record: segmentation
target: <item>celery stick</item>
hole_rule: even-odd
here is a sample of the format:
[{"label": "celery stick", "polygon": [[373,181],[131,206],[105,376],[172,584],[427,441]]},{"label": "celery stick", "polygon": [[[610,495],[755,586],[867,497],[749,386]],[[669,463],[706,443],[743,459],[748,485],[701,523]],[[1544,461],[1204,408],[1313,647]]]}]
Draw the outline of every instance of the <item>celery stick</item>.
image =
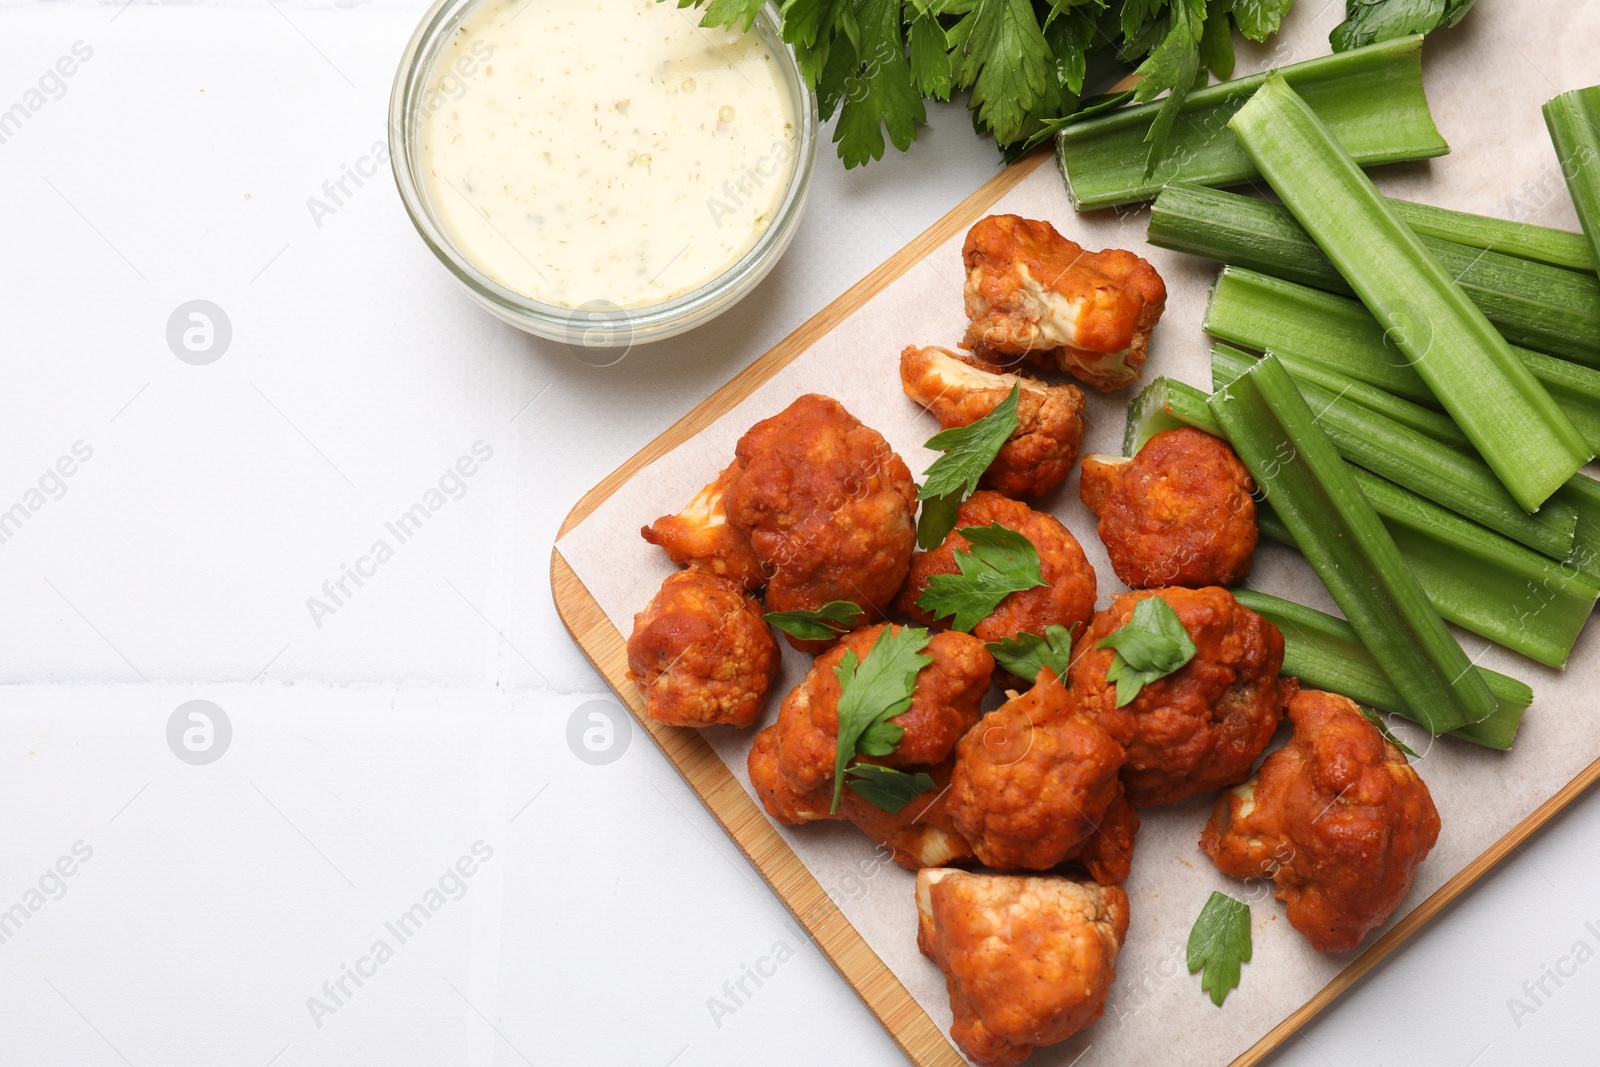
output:
[{"label": "celery stick", "polygon": [[1209,394],[1185,383],[1159,376],[1146,385],[1130,404],[1123,443],[1124,455],[1134,457],[1150,438],[1161,432],[1185,426],[1198,429],[1216,436],[1223,436],[1208,407]]},{"label": "celery stick", "polygon": [[1594,273],[1595,261],[1584,235],[1518,221],[1489,217],[1392,198],[1390,203],[1401,218],[1420,236],[1433,237],[1571,270]]},{"label": "celery stick", "polygon": [[1561,94],[1544,105],[1544,114],[1581,224],[1596,260],[1600,263],[1600,85]]},{"label": "celery stick", "polygon": [[[1146,136],[1163,102],[1119,109],[1097,118],[1067,126],[1057,136],[1057,159],[1075,207],[1080,211],[1150,200],[1168,180],[1190,180],[1209,185],[1235,184],[1258,176],[1257,168],[1226,127],[1229,119],[1263,83],[1265,75],[1256,75],[1189,92],[1171,132],[1167,150],[1152,176],[1145,176]],[[1444,155],[1450,149],[1434,126],[1421,81],[1420,36],[1411,36],[1286,66],[1279,72],[1306,95],[1354,158],[1368,166]]]}]

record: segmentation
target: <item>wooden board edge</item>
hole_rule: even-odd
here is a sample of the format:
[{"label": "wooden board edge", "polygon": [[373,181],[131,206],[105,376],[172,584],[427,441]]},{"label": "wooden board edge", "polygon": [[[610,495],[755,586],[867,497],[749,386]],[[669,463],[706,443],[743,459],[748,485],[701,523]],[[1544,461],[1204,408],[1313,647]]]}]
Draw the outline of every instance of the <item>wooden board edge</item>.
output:
[{"label": "wooden board edge", "polygon": [[1600,759],[1597,759],[1432,894],[1304,1004],[1233,1061],[1230,1067],[1254,1067],[1308,1021],[1360,981],[1376,966],[1558,813],[1569,805],[1600,779]]},{"label": "wooden board edge", "polygon": [[558,540],[579,524],[637,472],[708,427],[847,318],[879,292],[972,222],[1037,168],[1054,157],[1052,152],[1043,148],[995,175],[941,218],[754,361],[605,478],[580,498],[559,528]]},{"label": "wooden board edge", "polygon": [[661,725],[648,718],[638,689],[627,676],[625,640],[557,549],[551,556],[550,580],[557,613],[585,657],[617,695],[802,928],[859,996],[912,1062],[920,1067],[964,1067],[965,1062],[932,1020],[844,915],[704,738],[696,730]]}]

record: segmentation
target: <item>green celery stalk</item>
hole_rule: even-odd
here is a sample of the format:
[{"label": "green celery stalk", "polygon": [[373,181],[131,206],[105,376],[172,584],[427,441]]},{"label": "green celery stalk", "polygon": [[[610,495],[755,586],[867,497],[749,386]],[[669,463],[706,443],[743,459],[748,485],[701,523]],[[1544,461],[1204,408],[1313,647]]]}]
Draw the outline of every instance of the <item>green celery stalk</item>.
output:
[{"label": "green celery stalk", "polygon": [[[1551,667],[1564,667],[1600,595],[1600,580],[1567,564],[1557,563],[1365,471],[1352,465],[1351,476],[1388,529],[1418,584],[1444,619],[1486,639]],[[1264,502],[1256,508],[1261,535],[1290,547],[1299,547],[1293,535]]]},{"label": "green celery stalk", "polygon": [[1580,473],[1559,489],[1555,499],[1573,508],[1577,515],[1576,541],[1569,563],[1584,572],[1600,580],[1600,481]]},{"label": "green celery stalk", "polygon": [[[1297,382],[1306,382],[1386,417],[1433,440],[1459,450],[1470,449],[1470,443],[1454,422],[1438,410],[1395,395],[1332,368],[1329,363],[1307,360],[1300,356],[1274,352]],[[1213,355],[1241,368],[1254,359],[1254,355],[1225,344],[1219,343],[1213,346]]]},{"label": "green celery stalk", "polygon": [[1155,434],[1185,426],[1198,429],[1216,436],[1224,436],[1214,420],[1208,404],[1209,394],[1185,383],[1164,377],[1157,377],[1142,389],[1130,404],[1123,443],[1124,456],[1133,457]]},{"label": "green celery stalk", "polygon": [[1307,559],[1402,698],[1408,712],[1436,735],[1493,716],[1497,702],[1414,578],[1397,545],[1360,490],[1281,363],[1267,355],[1223,391],[1213,395],[1210,405],[1219,425]]},{"label": "green celery stalk", "polygon": [[1554,400],[1404,222],[1399,219],[1320,118],[1281,77],[1269,76],[1261,89],[1229,122],[1270,184],[1379,320],[1393,325],[1395,341],[1523,509],[1533,513],[1594,454]]},{"label": "green celery stalk", "polygon": [[1600,453],[1600,371],[1525,349],[1517,349],[1517,354],[1541,382],[1593,449]]},{"label": "green celery stalk", "polygon": [[[1416,580],[1443,618],[1500,645],[1556,668],[1564,665],[1600,595],[1600,579],[1544,557],[1356,466],[1349,469],[1362,493],[1385,524]],[[1130,405],[1123,454],[1133,456],[1154,433],[1184,425],[1225,437],[1209,413],[1207,394],[1184,383],[1158,377]],[[1258,524],[1263,535],[1290,547],[1297,547],[1292,536],[1264,501],[1257,505]],[[1600,503],[1600,482],[1588,488],[1589,507]],[[1580,546],[1583,537],[1585,509],[1579,506]],[[1589,512],[1600,523],[1600,510]]]},{"label": "green celery stalk", "polygon": [[[1488,217],[1387,197],[1388,206],[1420,237],[1451,243],[1459,247],[1491,251],[1506,256],[1592,275],[1596,268],[1585,235],[1526,223]],[[1242,230],[1238,241],[1267,240],[1269,251],[1285,239],[1303,233],[1296,223],[1293,231],[1283,229],[1276,221],[1280,215],[1262,215],[1272,227],[1258,235],[1251,225],[1258,217],[1254,214],[1230,218],[1237,199],[1247,199],[1253,204],[1267,203],[1189,182],[1175,181],[1164,187],[1153,203],[1150,224],[1151,241],[1162,246],[1209,256],[1206,229],[1214,224]],[[1278,274],[1293,279],[1295,274]]]},{"label": "green celery stalk", "polygon": [[[1236,345],[1324,365],[1387,392],[1433,407],[1440,404],[1430,388],[1374,317],[1357,301],[1241,268],[1229,267],[1223,269],[1211,292],[1203,327],[1210,334]],[[1600,371],[1515,346],[1513,352],[1543,385],[1593,449],[1600,453]]]},{"label": "green celery stalk", "polygon": [[1584,235],[1534,224],[1479,215],[1391,198],[1391,205],[1399,216],[1420,236],[1436,238],[1571,270],[1594,273],[1595,261]]},{"label": "green celery stalk", "polygon": [[[1297,678],[1308,688],[1338,693],[1365,705],[1409,716],[1402,699],[1349,624],[1339,618],[1257,590],[1237,588],[1231,591],[1239,603],[1272,622],[1283,634],[1285,646],[1283,674]],[[1451,735],[1498,750],[1510,749],[1524,713],[1533,700],[1533,689],[1512,677],[1477,667],[1496,700],[1496,712],[1488,719],[1453,730]]]},{"label": "green celery stalk", "polygon": [[[1553,499],[1535,515],[1527,515],[1481,459],[1431,439],[1340,394],[1299,378],[1295,381],[1301,395],[1315,413],[1318,424],[1341,457],[1559,562],[1573,555],[1578,517],[1572,505]],[[1219,392],[1254,369],[1259,361],[1225,345],[1213,350],[1213,386]]]},{"label": "green celery stalk", "polygon": [[[1167,151],[1153,173],[1146,177],[1147,135],[1163,102],[1117,110],[1065,128],[1057,135],[1057,159],[1077,211],[1147,201],[1168,181],[1180,179],[1211,185],[1236,184],[1259,176],[1256,166],[1226,128],[1229,119],[1263,83],[1266,75],[1254,75],[1189,92],[1172,128]],[[1421,36],[1410,36],[1287,66],[1278,71],[1306,95],[1356,160],[1367,166],[1441,156],[1450,150],[1433,123],[1421,82]]]},{"label": "green celery stalk", "polygon": [[[1509,342],[1592,365],[1600,364],[1600,278],[1424,235],[1418,240]],[[1284,206],[1239,194],[1176,182],[1163,190],[1152,206],[1147,237],[1152,244],[1197,255],[1333,292],[1354,293],[1345,278]]]},{"label": "green celery stalk", "polygon": [[1543,111],[1575,208],[1596,260],[1600,262],[1600,85],[1561,94],[1545,104]]}]

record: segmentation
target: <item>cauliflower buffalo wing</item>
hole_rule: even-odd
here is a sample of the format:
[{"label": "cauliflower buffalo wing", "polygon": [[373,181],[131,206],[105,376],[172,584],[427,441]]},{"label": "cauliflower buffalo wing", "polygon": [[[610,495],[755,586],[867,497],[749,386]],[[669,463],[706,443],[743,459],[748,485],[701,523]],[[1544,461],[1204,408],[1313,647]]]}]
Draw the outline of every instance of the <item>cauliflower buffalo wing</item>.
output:
[{"label": "cauliflower buffalo wing", "polygon": [[661,517],[640,531],[644,539],[663,548],[674,562],[736,581],[753,592],[765,585],[765,576],[747,535],[727,522],[724,493],[740,472],[736,463],[723,470],[714,481],[703,488],[679,514]]},{"label": "cauliflower buffalo wing", "polygon": [[1416,870],[1437,841],[1441,823],[1427,787],[1403,756],[1348,698],[1323,692],[1301,690],[1290,702],[1287,710],[1295,731],[1287,746],[1268,756],[1254,779],[1221,795],[1201,838],[1201,847],[1223,873],[1239,878],[1272,877],[1277,897],[1286,902],[1289,922],[1319,951],[1351,950],[1392,914],[1412,887]]},{"label": "cauliflower buffalo wing", "polygon": [[1037,549],[1041,562],[1041,573],[1046,585],[1012,593],[972,629],[973,635],[988,643],[1026,632],[1043,635],[1047,626],[1080,627],[1092,616],[1097,593],[1095,575],[1074,535],[1057,519],[992,491],[981,489],[960,505],[956,527],[938,548],[914,555],[909,576],[895,602],[896,609],[928,625],[940,624],[916,603],[934,575],[959,573],[953,553],[968,549],[969,543],[959,532],[960,528],[986,526],[995,522],[1026,537]]},{"label": "cauliflower buffalo wing", "polygon": [[1132,589],[1183,586],[1231,585],[1249,574],[1258,535],[1250,475],[1228,445],[1212,435],[1184,427],[1154,435],[1133,459],[1092,455],[1084,457],[1079,492],[1081,499],[1098,518],[1098,532],[1117,576]]},{"label": "cauliflower buffalo wing", "polygon": [[1011,497],[1039,497],[1057,486],[1069,475],[1079,453],[1085,430],[1083,392],[1073,385],[1047,385],[1026,374],[997,373],[985,367],[977,357],[940,348],[907,346],[901,353],[900,373],[905,394],[937,417],[943,429],[968,426],[991,413],[1017,387],[1017,428],[984,474],[981,484]]},{"label": "cauliflower buffalo wing", "polygon": [[986,716],[959,742],[947,806],[951,820],[984,865],[1003,870],[1046,870],[1079,855],[1123,791],[1118,777],[1124,750],[1090,717],[1080,715],[1071,692],[1047,669],[1032,688]]},{"label": "cauliflower buffalo wing", "polygon": [[747,536],[766,578],[766,604],[773,611],[817,609],[835,600],[851,601],[870,612],[882,612],[905,579],[915,539],[916,489],[907,467],[879,433],[860,423],[833,399],[811,393],[798,399],[780,414],[756,424],[737,443],[735,473],[723,494],[728,522]]},{"label": "cauliflower buffalo wing", "polygon": [[[1279,679],[1284,647],[1281,633],[1268,621],[1238,604],[1226,589],[1212,587],[1196,590],[1173,588],[1124,594],[1114,598],[1110,607],[1096,615],[1078,647],[1068,675],[1079,702],[1127,752],[1122,774],[1130,802],[1140,805],[1172,803],[1244,781],[1281,721],[1283,704],[1294,683]],[[1138,602],[1159,595],[1173,609],[1198,651],[1176,672],[1147,683],[1128,705],[1117,707],[1117,685],[1106,678],[1114,659],[1113,649],[1097,649],[1099,642],[1128,623]]]},{"label": "cauliflower buffalo wing", "polygon": [[668,577],[645,610],[635,616],[634,629],[627,646],[630,676],[645,694],[647,712],[653,720],[671,725],[701,727],[720,723],[744,728],[758,719],[780,662],[779,650],[757,602],[733,581],[696,570],[683,570]]},{"label": "cauliflower buffalo wing", "polygon": [[[806,676],[784,700],[775,723],[758,733],[746,763],[751,782],[769,815],[787,826],[842,816],[864,824],[867,833],[889,837],[908,828],[884,821],[885,812],[863,813],[853,790],[845,788],[839,815],[830,815],[837,738],[840,685],[835,670],[849,650],[865,660],[883,625],[853,631],[814,661]],[[979,706],[990,685],[995,662],[981,642],[963,633],[936,633],[922,653],[934,659],[917,674],[911,707],[891,721],[905,730],[894,753],[871,761],[888,766],[948,775],[946,764],[958,741],[980,718]],[[963,842],[931,839],[913,844],[904,837],[897,846],[897,858],[926,850],[948,849],[956,860],[970,855]],[[923,821],[942,831],[949,825],[935,797],[908,818],[924,815]]]},{"label": "cauliflower buffalo wing", "polygon": [[1121,388],[1136,380],[1144,363],[1149,336],[1163,311],[1166,293],[1161,277],[1146,260],[1119,248],[1090,254],[1046,222],[999,214],[979,221],[968,233],[962,253],[967,272],[964,295],[969,328],[961,347],[1009,356],[1025,355],[1032,361],[1061,370],[1103,391]]},{"label": "cauliflower buffalo wing", "polygon": [[1060,877],[974,873],[949,869],[924,869],[917,874],[918,946],[945,974],[953,1016],[951,1036],[964,1054],[979,1067],[1010,1067],[1025,1060],[1035,1047],[1060,1043],[1101,1016],[1129,921],[1128,899],[1122,888]]}]

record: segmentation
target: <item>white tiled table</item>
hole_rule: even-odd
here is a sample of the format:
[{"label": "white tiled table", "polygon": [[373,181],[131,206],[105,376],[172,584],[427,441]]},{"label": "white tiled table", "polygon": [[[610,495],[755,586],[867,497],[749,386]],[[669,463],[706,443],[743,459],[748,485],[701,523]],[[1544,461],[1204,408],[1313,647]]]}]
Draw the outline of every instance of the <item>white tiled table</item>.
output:
[{"label": "white tiled table", "polygon": [[[4,392],[0,394],[0,513],[21,502],[0,549],[0,998],[7,1006],[0,1065],[300,1065],[894,1063],[897,1050],[641,734],[609,765],[581,762],[565,742],[572,713],[609,695],[567,639],[548,600],[548,549],[558,524],[581,492],[987,178],[996,160],[958,108],[940,108],[912,155],[848,174],[824,157],[801,235],[764,287],[720,323],[600,369],[497,325],[470,305],[412,233],[384,167],[327,214],[307,205],[345,170],[370,169],[396,59],[424,5],[411,3],[136,5],[0,3],[0,110],[23,104],[0,129]],[[1594,1063],[1600,964],[1585,964],[1518,1026],[1506,1003],[1581,939],[1600,949],[1594,853],[1600,806],[1585,800],[1287,1048],[1281,1063]],[[175,359],[165,336],[173,310],[196,298],[216,303],[232,326],[227,351],[203,367]],[[233,736],[221,760],[192,766],[167,747],[168,718],[196,698],[223,708]],[[734,1014],[713,1016],[707,1001],[766,955],[785,961]],[[384,526],[442,485],[442,502],[402,544]],[[493,453],[466,478],[447,474],[477,444]],[[1515,17],[1515,0],[1480,0],[1489,17]],[[363,562],[382,538],[393,558]]]}]

